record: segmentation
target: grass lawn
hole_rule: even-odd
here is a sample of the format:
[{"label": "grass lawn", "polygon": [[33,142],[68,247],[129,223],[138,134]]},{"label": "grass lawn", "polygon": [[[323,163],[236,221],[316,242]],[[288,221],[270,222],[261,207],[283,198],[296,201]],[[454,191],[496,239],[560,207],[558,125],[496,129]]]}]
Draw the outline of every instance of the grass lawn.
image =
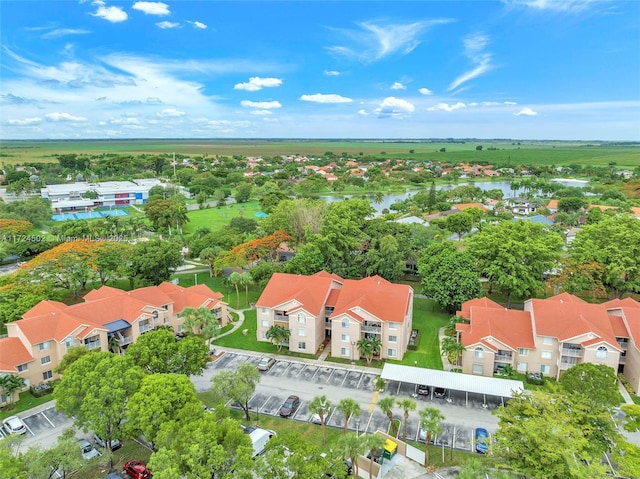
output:
[{"label": "grass lawn", "polygon": [[240,204],[230,204],[225,206],[194,210],[188,212],[189,222],[183,228],[185,234],[191,234],[201,228],[207,228],[212,231],[216,231],[229,224],[230,220],[235,217],[243,217],[257,220],[257,218],[253,215],[261,209],[257,200],[253,200],[248,202]]},{"label": "grass lawn", "polygon": [[14,404],[12,409],[8,410],[5,405],[0,412],[0,420],[4,419],[40,405],[53,400],[52,394],[48,394],[37,398],[28,391],[24,391],[19,394],[19,400]]},{"label": "grass lawn", "polygon": [[249,307],[249,303],[255,303],[259,297],[262,291],[257,285],[250,285],[248,289],[248,297],[246,296],[244,288],[239,288],[239,299],[237,296],[234,286],[228,283],[224,277],[210,277],[208,273],[204,272],[202,273],[184,273],[172,275],[172,279],[177,278],[180,286],[187,287],[193,286],[197,279],[197,284],[205,284],[210,287],[213,291],[222,293],[224,296],[223,301],[227,302],[230,307],[236,309],[243,309]]}]

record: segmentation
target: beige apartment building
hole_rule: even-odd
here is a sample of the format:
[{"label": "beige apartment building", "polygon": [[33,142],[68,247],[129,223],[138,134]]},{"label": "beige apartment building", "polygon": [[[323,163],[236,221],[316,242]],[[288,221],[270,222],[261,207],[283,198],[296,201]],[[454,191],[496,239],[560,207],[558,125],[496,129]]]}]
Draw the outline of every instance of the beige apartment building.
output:
[{"label": "beige apartment building", "polygon": [[574,365],[582,363],[604,364],[623,374],[633,386],[636,392],[640,391],[640,303],[630,298],[613,300],[600,304],[592,304],[568,293],[563,293],[546,299],[530,299],[525,302],[523,311],[507,309],[487,298],[475,299],[465,302],[457,315],[468,320],[468,324],[459,323],[457,327],[458,339],[466,349],[462,355],[462,368],[464,373],[492,376],[507,365],[522,373],[539,373],[558,379],[562,373]]},{"label": "beige apartment building", "polygon": [[279,273],[274,274],[256,304],[257,312],[257,340],[268,341],[266,334],[271,326],[278,325],[290,330],[288,346],[291,351],[310,354],[316,354],[323,344],[331,348],[330,356],[353,360],[361,358],[356,342],[365,337],[378,337],[382,344],[380,357],[401,360],[407,350],[412,329],[413,301],[413,289],[406,285],[394,284],[378,276],[369,277],[359,280],[344,279],[336,275],[322,271],[310,276]]},{"label": "beige apartment building", "polygon": [[[25,313],[23,319],[7,324],[8,337],[0,339],[0,375],[17,374],[26,380],[27,387],[55,379],[59,377],[53,370],[71,346],[83,345],[88,348],[121,353],[142,334],[159,326],[170,326],[177,333],[182,332],[181,319],[182,312],[186,307],[198,308],[203,307],[212,311],[222,326],[226,325],[228,317],[227,304],[221,300],[223,295],[213,291],[205,285],[197,285],[186,288],[166,282],[159,285],[125,291],[107,286],[91,291],[83,298],[84,302],[70,306],[56,301],[42,301]],[[0,405],[8,401],[3,394],[0,398]]]}]

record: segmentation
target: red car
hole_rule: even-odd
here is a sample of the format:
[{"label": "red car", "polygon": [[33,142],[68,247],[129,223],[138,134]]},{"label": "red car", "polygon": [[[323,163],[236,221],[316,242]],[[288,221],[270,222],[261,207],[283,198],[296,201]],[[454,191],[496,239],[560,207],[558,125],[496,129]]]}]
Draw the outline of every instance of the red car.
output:
[{"label": "red car", "polygon": [[134,479],[149,479],[153,476],[149,470],[143,462],[136,460],[128,460],[124,466],[124,470],[128,476]]}]

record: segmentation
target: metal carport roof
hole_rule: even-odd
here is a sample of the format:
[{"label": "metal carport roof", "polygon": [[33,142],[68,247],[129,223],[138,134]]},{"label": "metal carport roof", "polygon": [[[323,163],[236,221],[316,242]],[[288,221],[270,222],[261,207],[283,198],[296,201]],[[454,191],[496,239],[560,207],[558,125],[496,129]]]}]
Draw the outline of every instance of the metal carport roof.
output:
[{"label": "metal carport roof", "polygon": [[421,384],[454,390],[501,397],[513,397],[514,393],[525,390],[522,381],[504,379],[451,372],[386,363],[381,374],[382,379],[404,382],[410,384]]},{"label": "metal carport roof", "polygon": [[131,327],[130,323],[123,319],[119,319],[114,321],[103,324],[107,329],[107,333],[110,334],[120,331],[124,330]]}]

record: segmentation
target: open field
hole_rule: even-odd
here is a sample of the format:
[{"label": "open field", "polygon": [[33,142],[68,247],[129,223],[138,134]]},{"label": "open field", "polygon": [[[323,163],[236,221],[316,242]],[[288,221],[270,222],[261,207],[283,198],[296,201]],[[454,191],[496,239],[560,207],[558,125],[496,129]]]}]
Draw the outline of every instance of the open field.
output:
[{"label": "open field", "polygon": [[[366,155],[406,159],[473,162],[480,161],[520,164],[568,165],[573,164],[605,166],[614,161],[620,167],[640,167],[640,143],[616,144],[612,143],[580,142],[496,140],[468,139],[453,143],[437,140],[432,141],[364,140],[268,140],[264,139],[248,140],[213,140],[207,139],[175,140],[148,139],[144,140],[33,141],[1,141],[0,146],[0,161],[5,163],[42,162],[55,161],[56,155],[67,153],[95,155],[109,155],[168,154],[209,156],[222,155],[269,156],[287,154],[321,155],[329,151],[339,155],[344,152],[354,156]],[[475,149],[479,145],[483,146],[482,152]],[[440,148],[445,148],[446,152],[440,152]],[[491,146],[497,150],[487,150]]]}]

